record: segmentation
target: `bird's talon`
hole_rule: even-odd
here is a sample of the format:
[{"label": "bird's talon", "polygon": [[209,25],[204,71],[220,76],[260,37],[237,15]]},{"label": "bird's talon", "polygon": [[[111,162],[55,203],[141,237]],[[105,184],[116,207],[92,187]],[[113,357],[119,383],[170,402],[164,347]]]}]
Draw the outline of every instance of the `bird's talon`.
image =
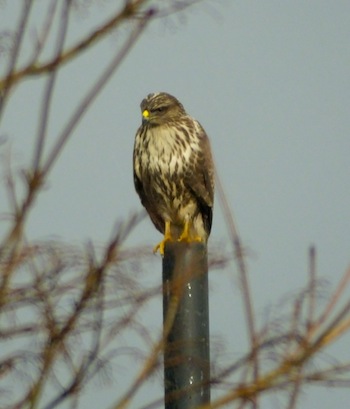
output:
[{"label": "bird's talon", "polygon": [[153,249],[153,253],[156,254],[158,251],[159,249],[159,252],[163,257],[164,253],[164,249],[165,245],[164,240],[162,241],[156,245]]},{"label": "bird's talon", "polygon": [[168,221],[166,222],[165,223],[165,232],[163,240],[154,247],[153,252],[153,253],[157,253],[158,249],[161,256],[164,256],[165,246],[166,242],[171,241],[172,241],[172,239],[170,227],[170,222]]},{"label": "bird's talon", "polygon": [[171,241],[173,240],[169,237],[170,238],[165,238],[153,248],[153,252],[154,254],[158,252],[159,250],[160,255],[163,256],[164,256],[165,246],[167,242]]},{"label": "bird's talon", "polygon": [[194,242],[201,242],[203,241],[201,237],[200,236],[196,236],[192,237],[188,235],[183,237],[182,234],[178,240],[178,242],[185,242],[189,243]]},{"label": "bird's talon", "polygon": [[201,242],[202,240],[203,239],[199,236],[192,236],[190,233],[190,222],[188,221],[186,221],[184,225],[183,231],[178,240],[180,242],[188,242],[186,243],[195,242]]}]

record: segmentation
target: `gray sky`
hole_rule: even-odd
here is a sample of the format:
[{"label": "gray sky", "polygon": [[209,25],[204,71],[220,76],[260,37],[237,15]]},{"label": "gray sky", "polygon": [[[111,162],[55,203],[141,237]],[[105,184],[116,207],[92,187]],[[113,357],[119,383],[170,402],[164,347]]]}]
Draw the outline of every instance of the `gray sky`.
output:
[{"label": "gray sky", "polygon": [[[165,91],[177,96],[188,112],[201,122],[210,137],[217,167],[244,242],[248,249],[250,277],[258,321],[264,323],[267,309],[300,290],[307,281],[307,252],[310,244],[316,245],[319,276],[334,286],[349,265],[350,259],[350,40],[350,3],[346,1],[303,0],[275,1],[205,1],[168,21],[157,21],[148,28],[79,125],[49,178],[49,186],[40,196],[29,223],[28,234],[35,238],[56,237],[76,244],[91,239],[102,242],[108,239],[116,220],[124,218],[142,207],[133,187],[131,158],[135,133],[141,121],[139,103],[148,92]],[[211,327],[213,338],[223,340],[229,344],[221,359],[238,356],[247,349],[236,269],[232,263],[226,271],[211,273]],[[82,95],[81,91],[91,85],[118,39],[117,33],[95,50],[82,56],[79,63],[69,64],[60,75],[50,125],[50,139],[54,139],[72,109]],[[9,137],[17,166],[29,163],[37,122],[36,113],[42,90],[33,79],[17,88],[7,109],[0,133]],[[348,408],[350,391],[313,389],[306,390],[298,407],[326,409],[330,407]],[[147,244],[150,250],[161,237],[146,218],[129,237],[127,245]],[[222,212],[217,200],[210,244],[220,245],[229,252],[228,238]],[[161,259],[156,256],[147,274],[150,280],[161,280]],[[154,305],[144,320],[157,328],[161,318],[160,305]],[[10,5],[0,20],[2,27],[14,20],[15,6]],[[77,18],[71,36],[79,35],[86,22]],[[111,385],[105,389],[108,401],[115,397],[115,387]],[[265,407],[278,407],[278,401],[268,397]],[[349,349],[339,345],[344,360],[349,358]],[[141,403],[150,390],[144,392],[135,400]],[[116,373],[115,377],[122,389],[124,379]],[[159,381],[151,385],[159,395]],[[94,407],[94,395],[87,401]],[[127,362],[121,371],[129,371]],[[339,354],[336,344],[331,350]]]}]

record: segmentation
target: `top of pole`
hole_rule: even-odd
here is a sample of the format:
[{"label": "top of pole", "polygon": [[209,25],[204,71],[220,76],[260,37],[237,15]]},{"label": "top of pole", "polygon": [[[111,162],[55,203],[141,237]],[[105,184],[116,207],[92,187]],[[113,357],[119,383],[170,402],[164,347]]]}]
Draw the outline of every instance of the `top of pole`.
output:
[{"label": "top of pole", "polygon": [[163,262],[163,312],[165,337],[164,358],[164,369],[165,409],[191,409],[210,402],[210,368],[209,335],[208,281],[207,247],[205,243],[192,242],[194,243],[170,242],[166,244]]}]

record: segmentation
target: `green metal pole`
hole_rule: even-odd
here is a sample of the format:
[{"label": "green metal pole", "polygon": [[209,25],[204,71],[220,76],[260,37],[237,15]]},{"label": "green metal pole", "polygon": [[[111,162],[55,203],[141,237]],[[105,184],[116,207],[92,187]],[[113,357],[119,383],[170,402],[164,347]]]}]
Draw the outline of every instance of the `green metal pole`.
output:
[{"label": "green metal pole", "polygon": [[[163,262],[163,319],[165,332],[164,364],[165,409],[193,409],[200,405],[210,403],[210,363],[209,338],[208,278],[207,245],[202,243],[187,243],[171,242],[166,244]],[[170,315],[174,315],[170,328],[166,330]]]}]

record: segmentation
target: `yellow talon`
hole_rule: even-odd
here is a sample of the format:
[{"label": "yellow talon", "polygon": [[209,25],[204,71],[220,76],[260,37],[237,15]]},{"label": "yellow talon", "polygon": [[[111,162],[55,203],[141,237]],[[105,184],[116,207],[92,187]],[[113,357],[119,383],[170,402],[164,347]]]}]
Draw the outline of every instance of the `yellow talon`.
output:
[{"label": "yellow talon", "polygon": [[203,239],[199,236],[191,236],[190,233],[190,222],[187,220],[186,219],[182,233],[179,238],[178,241],[181,242],[188,242],[186,243],[195,242],[201,242],[202,240]]},{"label": "yellow talon", "polygon": [[160,255],[163,256],[164,256],[164,251],[166,242],[170,240],[165,240],[164,238],[161,242],[156,245],[153,249],[153,253],[155,254],[159,250]]},{"label": "yellow talon", "polygon": [[171,230],[170,225],[170,221],[166,221],[165,224],[165,231],[163,240],[154,247],[153,252],[156,253],[159,249],[159,253],[162,255],[160,256],[164,256],[165,245],[167,241],[172,241]]},{"label": "yellow talon", "polygon": [[[162,257],[163,256],[164,256],[165,247],[166,243],[173,240],[171,233],[171,226],[170,221],[166,221],[165,224],[165,231],[163,240],[154,247],[153,251],[155,254],[158,250]],[[184,242],[188,243],[195,242],[202,242],[203,238],[197,235],[198,236],[192,236],[190,233],[190,221],[185,221],[185,222],[182,233],[178,239],[178,242]]]}]

